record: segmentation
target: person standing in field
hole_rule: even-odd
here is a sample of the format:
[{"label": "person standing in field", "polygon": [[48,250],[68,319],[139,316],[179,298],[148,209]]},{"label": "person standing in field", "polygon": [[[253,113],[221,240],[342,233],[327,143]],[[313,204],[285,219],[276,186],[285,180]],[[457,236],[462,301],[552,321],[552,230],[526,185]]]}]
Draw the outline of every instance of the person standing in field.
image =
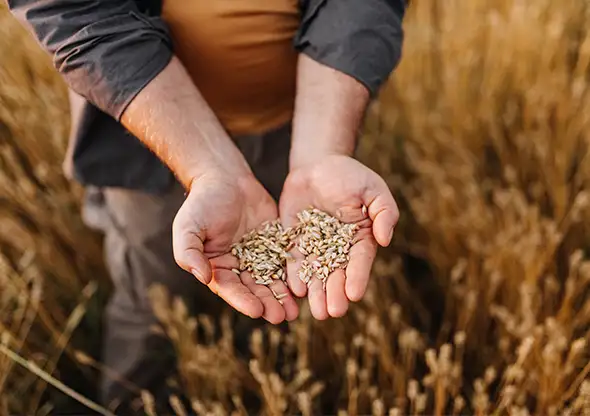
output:
[{"label": "person standing in field", "polygon": [[[163,283],[174,296],[181,296],[193,311],[205,301],[201,292],[206,287],[244,315],[277,324],[298,317],[297,297],[307,296],[314,318],[343,317],[350,303],[362,299],[378,244],[388,246],[399,214],[393,196],[382,178],[352,157],[367,104],[395,68],[401,56],[406,0],[164,0],[7,0],[11,11],[31,28],[72,91],[72,135],[65,165],[67,174],[87,187],[83,216],[88,224],[104,232],[106,260],[115,288],[107,308],[104,363],[141,388],[150,389],[158,397],[165,397],[163,381],[175,365],[158,353],[160,346],[149,331],[154,319],[146,291],[153,283]],[[233,272],[220,258],[241,235],[265,221],[280,218],[287,227],[295,222],[297,212],[312,205],[348,222],[358,222],[361,227],[347,269],[330,277],[325,292],[319,280],[308,288],[289,267],[287,283],[275,282],[273,292],[288,295],[280,304],[269,289]],[[130,393],[113,380],[104,380],[101,399],[106,403],[129,401]]]}]

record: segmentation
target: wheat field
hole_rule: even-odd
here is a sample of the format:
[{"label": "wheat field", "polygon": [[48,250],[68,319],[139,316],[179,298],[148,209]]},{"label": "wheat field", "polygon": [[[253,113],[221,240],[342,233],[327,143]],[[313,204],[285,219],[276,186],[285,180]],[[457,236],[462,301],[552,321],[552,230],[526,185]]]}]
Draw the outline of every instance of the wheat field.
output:
[{"label": "wheat field", "polygon": [[[392,247],[380,251],[367,296],[341,319],[316,322],[306,310],[285,332],[266,324],[250,333],[250,354],[246,359],[236,352],[232,324],[235,314],[189,316],[182,302],[170,298],[162,287],[154,287],[151,293],[161,332],[173,339],[191,410],[176,397],[169,397],[175,414],[242,415],[248,414],[429,415],[590,415],[590,228],[590,160],[590,4],[584,0],[447,0],[414,1],[406,17],[403,61],[370,110],[361,147],[361,159],[387,179],[403,212]],[[93,355],[100,338],[100,310],[109,285],[102,265],[100,239],[84,228],[79,215],[81,189],[62,177],[61,166],[69,127],[67,95],[48,58],[0,4],[0,414],[46,414],[73,403],[105,415],[117,412],[96,405],[91,388],[98,374],[108,372]],[[139,405],[147,415],[156,414],[150,393],[138,391]],[[67,380],[85,380],[85,387],[72,383]]]}]

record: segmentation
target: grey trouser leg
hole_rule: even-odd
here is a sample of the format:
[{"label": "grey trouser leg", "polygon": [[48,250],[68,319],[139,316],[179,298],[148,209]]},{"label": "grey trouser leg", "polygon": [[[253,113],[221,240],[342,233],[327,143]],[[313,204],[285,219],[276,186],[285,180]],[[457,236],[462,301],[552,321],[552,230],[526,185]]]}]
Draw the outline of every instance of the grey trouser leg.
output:
[{"label": "grey trouser leg", "polygon": [[[167,377],[175,377],[176,361],[169,342],[161,336],[152,335],[150,327],[156,322],[148,298],[148,288],[156,282],[165,285],[172,296],[181,296],[193,314],[213,308],[222,302],[192,276],[179,268],[173,260],[171,226],[174,218],[184,199],[184,190],[177,184],[165,194],[158,195],[118,188],[88,189],[83,215],[88,225],[104,232],[106,262],[114,284],[114,292],[106,309],[103,360],[106,366],[141,388],[151,390],[156,397],[166,401],[171,391],[164,385]],[[257,177],[277,201],[288,170],[288,156],[290,144],[290,125],[260,136],[239,137],[236,141]],[[107,406],[120,403],[117,412],[131,412],[127,407],[135,394],[109,377],[105,377],[101,386],[102,401]]]}]

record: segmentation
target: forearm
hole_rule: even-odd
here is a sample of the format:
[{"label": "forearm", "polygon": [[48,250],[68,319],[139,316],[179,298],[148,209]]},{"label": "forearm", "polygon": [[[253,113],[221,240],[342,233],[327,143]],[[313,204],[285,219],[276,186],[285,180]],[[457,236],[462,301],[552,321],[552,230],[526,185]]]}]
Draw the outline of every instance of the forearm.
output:
[{"label": "forearm", "polygon": [[403,37],[402,22],[407,4],[407,0],[343,0],[335,1],[303,0],[299,3],[304,4],[303,23],[295,38],[295,47],[300,52],[294,120],[293,143],[291,158],[291,167],[319,158],[327,153],[352,154],[365,111],[370,98],[376,96],[380,88],[397,65],[401,56]]},{"label": "forearm", "polygon": [[138,8],[140,2],[128,0],[8,0],[11,12],[29,28],[45,51],[49,53],[56,70],[61,74],[69,88],[118,121],[128,104],[142,88],[166,67],[172,55],[172,42],[165,24],[161,18],[148,16]]},{"label": "forearm", "polygon": [[297,89],[293,126],[292,146],[290,160],[291,168],[300,166],[331,154],[353,155],[357,138],[369,100],[370,95],[366,87],[353,78],[330,67],[321,64],[301,53],[298,64]]},{"label": "forearm", "polygon": [[134,0],[10,0],[9,4],[12,12],[30,27],[43,48],[51,55],[56,68],[62,75],[70,88],[99,108],[119,121],[169,166],[184,186],[189,187],[193,179],[212,171],[241,174],[250,172],[247,164],[199,93],[181,64],[173,55],[171,38],[162,19],[145,15]]},{"label": "forearm", "polygon": [[188,74],[178,59],[174,57],[165,69],[150,82],[131,102],[122,115],[121,123],[159,157],[175,174],[184,187],[188,188],[194,179],[213,171],[239,175],[250,173],[250,168],[242,155],[223,128],[214,114],[192,82]]}]

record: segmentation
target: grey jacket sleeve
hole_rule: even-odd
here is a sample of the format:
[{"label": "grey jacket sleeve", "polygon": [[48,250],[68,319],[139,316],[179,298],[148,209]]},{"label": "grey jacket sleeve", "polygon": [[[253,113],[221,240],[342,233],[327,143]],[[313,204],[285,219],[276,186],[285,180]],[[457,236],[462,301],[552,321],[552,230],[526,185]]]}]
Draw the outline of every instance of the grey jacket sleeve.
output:
[{"label": "grey jacket sleeve", "polygon": [[61,73],[70,88],[84,97],[98,108],[119,120],[126,107],[133,99],[168,63],[172,56],[171,40],[165,25],[159,18],[149,17],[138,10],[134,0],[7,0],[11,11],[29,26],[44,49],[52,55],[55,68]]},{"label": "grey jacket sleeve", "polygon": [[382,85],[400,61],[403,41],[402,23],[408,0],[300,0],[303,12],[301,25],[295,39],[295,48],[319,62],[349,75],[367,87],[373,97]]}]

